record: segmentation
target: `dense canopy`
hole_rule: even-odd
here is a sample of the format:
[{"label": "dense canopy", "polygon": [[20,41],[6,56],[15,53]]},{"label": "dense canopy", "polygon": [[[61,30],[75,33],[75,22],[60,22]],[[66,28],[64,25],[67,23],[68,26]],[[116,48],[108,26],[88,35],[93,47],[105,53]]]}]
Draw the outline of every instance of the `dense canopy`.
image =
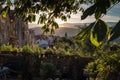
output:
[{"label": "dense canopy", "polygon": [[69,18],[70,18],[70,14],[73,13],[77,13],[77,9],[78,10],[80,9],[79,5],[81,4],[79,3],[88,3],[84,1],[80,1],[80,2],[77,0],[17,0],[13,1],[9,0],[2,0],[1,2],[0,0],[0,5],[5,4],[6,4],[6,5],[2,11],[1,9],[1,12],[5,18],[7,15],[6,13],[10,10],[10,6],[13,6],[14,8],[15,14],[13,15],[21,17],[26,21],[32,22],[36,20],[36,14],[40,14],[39,15],[38,23],[40,24],[44,24],[43,28],[42,28],[44,31],[45,32],[51,31],[49,32],[54,33],[54,29],[58,28],[58,24],[55,22],[55,18],[61,18],[59,19],[66,21],[68,17]]}]

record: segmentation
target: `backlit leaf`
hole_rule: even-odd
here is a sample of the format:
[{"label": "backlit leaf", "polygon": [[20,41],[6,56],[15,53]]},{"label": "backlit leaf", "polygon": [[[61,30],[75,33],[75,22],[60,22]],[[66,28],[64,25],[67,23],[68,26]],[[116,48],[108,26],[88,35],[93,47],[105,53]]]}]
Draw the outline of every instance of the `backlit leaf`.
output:
[{"label": "backlit leaf", "polygon": [[58,26],[57,22],[53,21],[51,25],[53,27],[56,29],[59,28],[59,24]]},{"label": "backlit leaf", "polygon": [[36,20],[36,16],[32,14],[28,15],[28,16],[25,20],[25,21],[34,22]]},{"label": "backlit leaf", "polygon": [[1,13],[3,17],[6,18],[8,16],[8,12],[9,8],[7,5],[5,8],[0,11],[0,15]]},{"label": "backlit leaf", "polygon": [[43,31],[43,33],[48,33],[50,30],[48,25],[46,24],[41,28]]},{"label": "backlit leaf", "polygon": [[92,31],[90,34],[90,39],[91,43],[97,47],[102,43],[100,42],[98,42],[97,39],[97,35],[94,35]]},{"label": "backlit leaf", "polygon": [[100,18],[102,14],[99,8],[97,8],[95,12],[95,18],[98,19]]},{"label": "backlit leaf", "polygon": [[106,38],[109,31],[109,28],[105,22],[101,20],[98,20],[98,21],[94,27],[93,30],[90,35],[90,39],[91,43],[97,47],[101,45],[104,41]]},{"label": "backlit leaf", "polygon": [[42,24],[46,22],[47,18],[45,17],[48,15],[44,14],[40,14],[39,21],[38,19],[38,24]]},{"label": "backlit leaf", "polygon": [[7,6],[11,6],[12,5],[11,0],[7,0]]},{"label": "backlit leaf", "polygon": [[66,16],[63,16],[62,15],[61,20],[66,21],[67,21],[67,20]]},{"label": "backlit leaf", "polygon": [[91,30],[94,24],[95,23],[91,23],[90,25],[85,28],[79,33],[77,34],[77,38],[81,39],[79,40],[84,40],[89,37],[90,33]]}]

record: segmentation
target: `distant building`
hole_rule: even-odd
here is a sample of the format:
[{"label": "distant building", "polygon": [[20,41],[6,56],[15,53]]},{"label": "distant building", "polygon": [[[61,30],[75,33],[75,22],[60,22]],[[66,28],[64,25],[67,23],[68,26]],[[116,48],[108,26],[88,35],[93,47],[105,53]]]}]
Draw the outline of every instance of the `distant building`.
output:
[{"label": "distant building", "polygon": [[53,45],[54,37],[55,36],[47,35],[36,35],[35,38],[35,43],[41,47],[42,48],[46,48],[44,49],[51,47]]},{"label": "distant building", "polygon": [[14,11],[10,11],[7,18],[3,18],[0,14],[0,45],[6,44],[10,44],[17,47],[22,47],[24,45],[30,43],[28,42],[29,38],[29,33],[28,26],[28,22],[25,22],[20,18],[14,16]]},{"label": "distant building", "polygon": [[65,38],[69,37],[68,36],[66,31],[65,34]]},{"label": "distant building", "polygon": [[49,44],[47,40],[39,39],[37,40],[36,41],[36,45],[37,43],[39,47],[43,48],[47,49],[45,48],[49,48]]}]

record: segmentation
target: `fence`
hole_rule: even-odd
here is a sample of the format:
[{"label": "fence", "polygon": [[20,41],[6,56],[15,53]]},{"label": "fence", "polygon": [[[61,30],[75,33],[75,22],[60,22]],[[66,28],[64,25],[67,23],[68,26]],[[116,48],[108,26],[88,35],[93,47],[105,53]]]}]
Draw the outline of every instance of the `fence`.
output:
[{"label": "fence", "polygon": [[[55,54],[41,54],[38,56],[27,53],[16,53],[8,52],[7,54],[3,52],[1,52],[0,55],[0,59],[1,63],[6,64],[14,64],[14,66],[17,65],[19,65],[21,70],[17,70],[19,71],[24,74],[22,75],[25,76],[23,75],[27,73],[25,72],[30,72],[32,76],[40,76],[41,68],[40,70],[41,66],[41,62],[46,62],[51,63],[55,65],[57,69],[58,70],[62,73],[61,76],[63,78],[69,78],[71,80],[84,80],[83,71],[85,67],[89,62],[93,60],[92,58],[88,58],[82,57],[75,55],[72,56]],[[18,54],[16,55],[13,54]]]}]

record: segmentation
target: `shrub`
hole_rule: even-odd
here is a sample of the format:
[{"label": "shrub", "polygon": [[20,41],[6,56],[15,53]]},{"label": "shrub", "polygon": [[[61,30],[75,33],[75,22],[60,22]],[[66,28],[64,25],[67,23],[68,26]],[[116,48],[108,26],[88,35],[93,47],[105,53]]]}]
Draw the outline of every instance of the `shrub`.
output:
[{"label": "shrub", "polygon": [[33,53],[33,51],[29,45],[25,45],[25,47],[24,45],[22,49],[21,47],[21,52],[32,53]]},{"label": "shrub", "polygon": [[[87,67],[86,66],[86,71],[90,73],[94,74],[94,76],[95,80],[120,80],[120,53],[118,50],[117,52],[113,52],[113,53],[108,55],[106,52],[106,55],[105,55],[101,57],[100,57],[93,62],[89,63]],[[92,80],[92,78],[90,79]]]},{"label": "shrub", "polygon": [[34,48],[34,53],[40,54],[38,53],[42,52],[40,51],[40,47],[37,45],[35,45]]},{"label": "shrub", "polygon": [[42,66],[41,71],[41,75],[43,79],[43,80],[50,79],[48,78],[54,79],[56,75],[57,70],[55,65],[51,63],[47,62],[42,62],[41,64]]},{"label": "shrub", "polygon": [[44,53],[49,55],[50,54],[54,54],[54,51],[51,49],[49,49],[45,51],[46,52]]},{"label": "shrub", "polygon": [[13,51],[14,50],[12,46],[10,45],[2,45],[0,48],[1,51]]},{"label": "shrub", "polygon": [[41,54],[39,53],[43,54],[44,53],[44,49],[41,48],[37,45],[34,46],[34,51],[32,51],[36,54]]}]

